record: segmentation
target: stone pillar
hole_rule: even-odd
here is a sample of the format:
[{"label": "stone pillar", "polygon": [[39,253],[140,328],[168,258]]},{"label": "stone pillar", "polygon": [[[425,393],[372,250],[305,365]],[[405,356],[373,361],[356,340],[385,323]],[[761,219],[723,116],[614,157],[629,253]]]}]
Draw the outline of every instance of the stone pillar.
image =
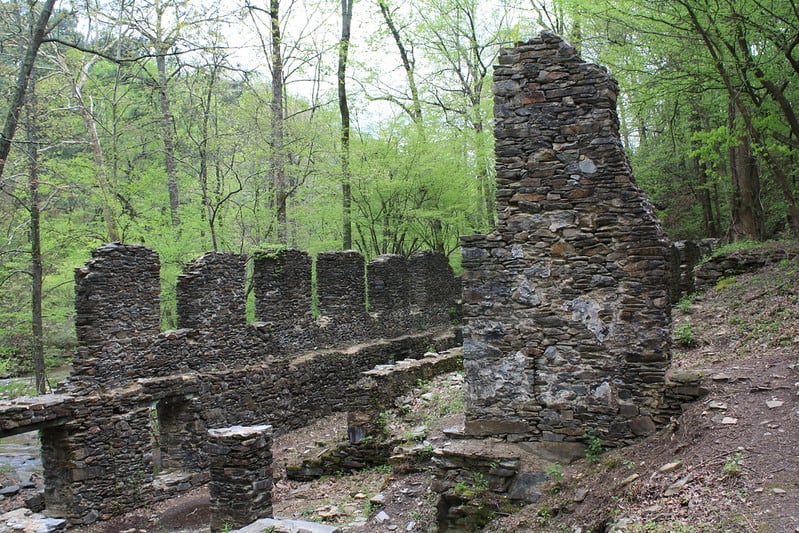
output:
[{"label": "stone pillar", "polygon": [[259,519],[272,516],[272,503],[271,496],[273,483],[271,446],[272,426],[263,425],[249,427],[235,426],[227,428],[208,430],[209,443],[207,447],[210,461],[210,490],[211,532],[218,532],[242,527]]},{"label": "stone pillar", "polygon": [[450,313],[460,296],[460,287],[447,258],[441,253],[426,250],[414,253],[409,259],[408,268],[411,286],[412,308],[416,311],[438,323],[447,324],[450,320]]},{"label": "stone pillar", "polygon": [[255,315],[257,321],[283,324],[310,321],[311,311],[312,284],[311,280],[312,260],[308,254],[297,250],[280,249],[282,250],[268,250],[253,254],[253,288],[255,296]]},{"label": "stone pillar", "polygon": [[182,274],[178,278],[176,287],[178,324],[178,328],[207,329],[242,325],[246,323],[245,270],[246,258],[245,254],[221,253],[211,252],[189,263]]},{"label": "stone pillar", "polygon": [[318,300],[320,313],[335,324],[351,322],[362,319],[365,314],[366,294],[364,257],[358,252],[353,250],[337,252],[323,252],[318,254],[316,264]]},{"label": "stone pillar", "polygon": [[619,122],[616,112],[617,84],[603,67],[583,61],[572,46],[554,34],[544,32],[540,37],[501,52],[494,74],[497,228],[489,236],[472,236],[462,239],[464,275],[464,365],[467,383],[466,432],[476,435],[517,434],[554,443],[582,440],[586,431],[612,444],[627,442],[652,425],[662,401],[666,369],[670,362],[669,244],[645,195],[635,184],[619,135]]},{"label": "stone pillar", "polygon": [[408,315],[410,311],[409,283],[407,262],[402,255],[387,254],[376,257],[368,263],[367,268],[368,297],[370,311],[382,318],[397,318]]},{"label": "stone pillar", "polygon": [[75,322],[78,344],[83,347],[99,346],[106,341],[147,335],[156,335],[160,330],[160,264],[158,255],[150,249],[139,245],[125,245],[118,243],[110,243],[92,251],[92,258],[85,266],[75,270],[76,316]]}]

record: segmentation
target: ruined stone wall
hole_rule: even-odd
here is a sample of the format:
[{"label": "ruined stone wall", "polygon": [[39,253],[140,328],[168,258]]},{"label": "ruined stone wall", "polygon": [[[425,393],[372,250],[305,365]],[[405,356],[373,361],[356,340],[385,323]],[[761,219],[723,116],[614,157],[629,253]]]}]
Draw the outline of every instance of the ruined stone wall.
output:
[{"label": "ruined stone wall", "polygon": [[501,52],[494,80],[498,226],[492,234],[463,237],[464,364],[467,378],[467,432],[476,435],[499,434],[555,442],[580,440],[587,432],[611,442],[622,442],[654,429],[669,361],[669,245],[644,194],[636,187],[620,141],[616,111],[617,85],[604,68],[581,61],[573,47],[555,35],[544,33],[538,38]]},{"label": "ruined stone wall", "polygon": [[[314,321],[311,305],[309,257],[295,250],[264,254],[255,261],[253,279],[259,323],[245,323],[245,255],[213,252],[191,262],[177,284],[178,330],[159,333],[158,256],[144,247],[115,244],[96,249],[91,262],[76,272],[76,301],[80,343],[69,382],[59,389],[59,395],[23,402],[0,402],[0,436],[42,428],[46,505],[74,525],[87,524],[184,491],[208,481],[207,430],[239,425],[273,424],[277,433],[304,426],[318,417],[359,405],[360,390],[354,386],[364,371],[408,357],[421,357],[430,346],[444,351],[460,340],[446,319],[422,310],[414,315],[397,287],[410,287],[427,279],[446,280],[452,270],[417,272],[418,279],[410,281],[403,257],[392,261],[392,269],[370,268],[376,275],[370,294],[379,304],[372,316],[366,312],[366,265],[358,252],[326,253],[317,277],[321,284],[320,308],[327,314]],[[350,345],[372,339],[359,347]]]},{"label": "ruined stone wall", "polygon": [[76,292],[76,328],[78,343],[83,346],[101,345],[110,339],[119,339],[142,335],[155,334],[160,331],[160,262],[156,253],[143,246],[112,243],[92,251],[92,260],[75,272]]},{"label": "ruined stone wall", "polygon": [[240,326],[246,323],[245,273],[246,255],[227,253],[209,253],[188,264],[177,280],[177,305],[178,327],[198,329],[221,328]]},{"label": "ruined stone wall", "polygon": [[312,292],[312,258],[306,253],[297,250],[281,249],[254,254],[253,285],[255,293],[255,320],[272,324],[282,329],[290,329],[296,326],[303,327],[311,322]]}]

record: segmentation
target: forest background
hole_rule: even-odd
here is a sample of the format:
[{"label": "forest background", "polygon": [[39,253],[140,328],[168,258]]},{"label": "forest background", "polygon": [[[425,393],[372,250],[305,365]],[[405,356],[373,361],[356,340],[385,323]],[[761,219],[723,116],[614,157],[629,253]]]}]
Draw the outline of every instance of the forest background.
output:
[{"label": "forest background", "polygon": [[0,2],[0,81],[6,118],[0,150],[0,376],[36,368],[38,390],[45,390],[44,363],[56,364],[74,348],[73,269],[87,261],[91,249],[110,241],[143,243],[161,254],[163,328],[175,327],[175,281],[184,264],[208,250],[248,252],[280,245],[310,251],[357,248],[369,258],[385,253],[409,254],[424,248],[444,252],[459,268],[458,235],[489,232],[494,223],[493,193],[492,65],[500,49],[547,29],[566,37],[587,59],[607,66],[620,83],[621,134],[638,182],[652,199],[671,239],[721,238],[730,241],[799,236],[799,149],[799,5],[793,0],[225,0],[213,4],[199,0],[7,0]]}]

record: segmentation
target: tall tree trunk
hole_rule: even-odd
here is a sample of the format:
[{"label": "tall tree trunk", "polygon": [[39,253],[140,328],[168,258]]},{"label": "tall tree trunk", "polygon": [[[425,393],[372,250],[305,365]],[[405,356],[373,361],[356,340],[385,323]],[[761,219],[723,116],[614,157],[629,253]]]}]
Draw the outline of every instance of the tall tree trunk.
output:
[{"label": "tall tree trunk", "polygon": [[[113,190],[109,182],[107,168],[94,117],[92,111],[83,96],[82,91],[88,77],[88,73],[94,62],[94,58],[82,67],[79,77],[76,81],[70,76],[73,94],[80,114],[88,133],[97,175],[97,181],[102,198],[102,207],[103,217],[106,228],[108,240],[112,242],[120,240],[115,216],[112,207]],[[67,68],[65,64],[61,68],[68,74]]]},{"label": "tall tree trunk", "polygon": [[47,0],[43,6],[32,32],[31,39],[22,62],[8,110],[2,133],[0,133],[0,179],[2,176],[19,120],[19,114],[25,102],[25,96],[31,75],[38,52],[47,30],[48,23],[54,7],[55,0]]},{"label": "tall tree trunk", "polygon": [[[758,173],[754,156],[751,149],[751,139],[748,131],[740,134],[738,143],[734,143],[729,149],[729,157],[733,188],[733,198],[731,204],[731,221],[730,234],[731,240],[747,239],[761,240],[764,234],[762,207],[760,203],[760,187]],[[731,102],[729,108],[729,130],[734,134],[736,126],[737,109],[735,103]]]},{"label": "tall tree trunk", "polygon": [[287,206],[288,188],[285,170],[285,154],[284,150],[285,124],[283,95],[284,89],[284,80],[282,50],[282,38],[280,24],[280,0],[270,0],[271,46],[271,69],[272,81],[271,122],[272,127],[271,136],[272,151],[270,164],[275,196],[277,227],[277,239],[279,243],[284,244],[288,243],[287,220]]},{"label": "tall tree trunk", "polygon": [[27,92],[26,105],[27,154],[29,169],[29,178],[28,182],[29,202],[31,258],[31,270],[32,278],[31,293],[32,343],[31,347],[34,370],[36,390],[38,394],[46,394],[46,380],[44,354],[42,302],[42,293],[43,277],[40,222],[39,164],[37,119],[37,106],[35,90],[35,81],[31,78]]},{"label": "tall tree trunk", "polygon": [[352,233],[351,210],[352,201],[351,190],[350,147],[350,116],[347,97],[346,84],[346,68],[350,41],[353,0],[341,0],[342,30],[339,48],[339,56],[337,76],[338,84],[338,100],[341,119],[341,160],[342,182],[342,244],[344,250],[352,248]]},{"label": "tall tree trunk", "polygon": [[215,224],[214,209],[212,205],[208,185],[209,165],[208,140],[210,135],[209,126],[210,116],[217,71],[215,64],[210,69],[210,79],[205,93],[202,98],[202,115],[200,137],[198,144],[198,155],[200,160],[199,175],[204,212],[208,222],[211,238],[213,251],[218,251],[218,245]]},{"label": "tall tree trunk", "polygon": [[164,148],[165,166],[167,177],[167,186],[168,190],[170,215],[172,226],[176,228],[180,226],[179,209],[179,190],[177,178],[177,168],[175,156],[175,136],[174,123],[168,91],[168,80],[166,70],[166,50],[160,50],[156,57],[156,65],[158,77],[158,87],[159,103],[161,111],[161,124]]},{"label": "tall tree trunk", "polygon": [[378,4],[384,19],[391,33],[397,47],[405,72],[411,94],[411,100],[410,107],[402,106],[410,116],[414,123],[421,127],[422,121],[422,113],[421,102],[416,84],[414,64],[413,64],[399,32],[394,22],[387,0],[378,0]]},{"label": "tall tree trunk", "polygon": [[696,196],[702,208],[704,234],[708,237],[718,237],[718,231],[715,221],[712,197],[708,188],[707,177],[707,167],[697,156],[693,160],[693,164],[698,187],[696,190]]}]

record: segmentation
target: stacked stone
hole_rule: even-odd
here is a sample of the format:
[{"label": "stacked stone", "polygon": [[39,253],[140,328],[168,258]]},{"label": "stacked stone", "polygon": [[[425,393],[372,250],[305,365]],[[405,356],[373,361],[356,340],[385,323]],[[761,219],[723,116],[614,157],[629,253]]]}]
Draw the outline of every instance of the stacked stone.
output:
[{"label": "stacked stone", "polygon": [[672,243],[671,254],[671,277],[670,298],[672,304],[678,302],[683,295],[688,295],[693,293],[695,289],[694,285],[693,268],[698,264],[702,257],[699,246],[694,241],[680,241]]},{"label": "stacked stone", "polygon": [[471,441],[456,441],[452,447],[436,449],[433,453],[432,462],[434,478],[431,488],[438,496],[437,525],[440,531],[477,531],[482,529],[497,512],[513,504],[535,502],[540,496],[540,490],[532,488],[546,479],[544,472],[530,473],[520,471],[520,457],[507,450],[481,445],[473,446]]},{"label": "stacked stone", "polygon": [[670,417],[677,417],[682,414],[684,407],[689,404],[694,402],[707,394],[709,390],[705,385],[705,374],[702,370],[686,369],[671,369],[667,374],[665,397],[665,401],[660,413],[665,423]]},{"label": "stacked stone", "polygon": [[272,517],[272,457],[271,448],[272,426],[262,425],[249,427],[236,426],[222,429],[208,429],[208,450],[210,458],[210,481],[209,485],[211,518],[211,532],[225,531],[247,525],[258,519]]},{"label": "stacked stone", "polygon": [[613,443],[634,437],[630,421],[651,417],[661,401],[665,370],[669,362],[669,245],[644,194],[635,185],[620,141],[616,111],[617,84],[603,68],[581,61],[573,47],[553,34],[543,33],[540,37],[501,52],[494,80],[498,226],[492,235],[463,238],[464,294],[464,354],[468,388],[466,431],[473,434],[515,434],[552,441],[579,440],[588,430]]},{"label": "stacked stone", "polygon": [[210,252],[189,263],[182,274],[177,277],[177,311],[179,328],[207,329],[236,327],[246,324],[245,267],[247,255],[241,254]]},{"label": "stacked stone", "polygon": [[378,328],[390,334],[409,330],[408,321],[410,314],[409,274],[406,259],[400,255],[389,254],[378,256],[367,264],[367,274],[369,309],[376,319]]},{"label": "stacked stone", "polygon": [[460,297],[460,285],[454,275],[447,258],[441,253],[425,250],[412,254],[408,262],[408,269],[411,282],[412,309],[437,324],[444,324],[448,323]]},{"label": "stacked stone", "polygon": [[160,262],[157,254],[148,248],[138,245],[127,245],[112,243],[96,249],[92,252],[93,259],[75,271],[76,293],[76,327],[78,343],[83,347],[89,348],[98,346],[110,340],[145,335],[156,335],[160,329]]},{"label": "stacked stone", "polygon": [[366,293],[365,262],[363,256],[358,251],[350,250],[339,252],[325,252],[318,254],[316,261],[316,272],[318,307],[321,317],[318,323],[317,338],[320,344],[329,346],[358,342],[369,337],[372,324],[366,312]]},{"label": "stacked stone", "polygon": [[705,290],[713,287],[723,277],[733,277],[741,274],[758,270],[770,264],[775,264],[784,260],[799,261],[799,245],[791,243],[776,243],[769,248],[760,247],[755,251],[740,250],[725,254],[716,255],[697,265],[694,270],[695,285],[697,290]]},{"label": "stacked stone", "polygon": [[255,296],[255,308],[256,320],[280,325],[284,327],[288,325],[305,324],[310,321],[312,290],[312,259],[307,253],[292,249],[279,249],[256,253],[253,257],[253,288]]},{"label": "stacked stone", "polygon": [[146,502],[153,477],[150,407],[140,405],[136,394],[124,396],[117,394],[113,401],[103,396],[84,397],[73,404],[72,419],[64,426],[43,429],[41,433],[46,508],[52,513],[66,518],[71,525],[91,524],[99,519],[108,519],[121,509],[132,509]]},{"label": "stacked stone", "polygon": [[[344,254],[343,265],[327,265],[321,260],[320,294],[329,296],[333,289],[324,290],[326,280],[342,278],[347,289],[340,296],[337,316],[360,317],[347,325],[332,321],[295,328],[307,314],[307,306],[287,331],[264,324],[245,325],[242,310],[242,288],[243,256],[214,253],[193,264],[181,279],[181,325],[198,327],[159,332],[159,256],[144,247],[113,244],[99,248],[85,268],[76,271],[78,323],[81,345],[69,383],[58,388],[62,396],[0,405],[0,435],[42,429],[47,506],[79,525],[110,517],[192,488],[207,480],[206,428],[274,421],[283,431],[301,427],[320,417],[358,405],[363,391],[354,386],[363,372],[406,356],[420,357],[429,346],[441,351],[457,344],[458,336],[453,328],[410,329],[401,336],[344,349],[309,351],[322,344],[346,346],[380,332],[365,313],[364,263],[358,254]],[[271,271],[288,279],[307,270],[307,260],[298,260],[297,271],[287,259],[285,273]],[[394,280],[384,280],[384,288],[400,299]],[[297,356],[290,360],[277,350],[289,346]],[[158,428],[161,446],[154,449],[153,432]],[[301,290],[306,302],[310,302],[310,290]],[[280,345],[275,337],[290,339]],[[206,295],[218,291],[223,295]]]},{"label": "stacked stone", "polygon": [[394,400],[409,390],[421,380],[428,380],[435,376],[454,371],[461,367],[462,350],[448,350],[441,353],[427,352],[424,357],[402,359],[393,364],[381,365],[362,373],[363,377],[354,386],[357,392],[356,399],[348,412],[348,436],[351,442],[357,443],[368,437],[377,437],[380,431],[377,421],[381,413],[393,405]]},{"label": "stacked stone", "polygon": [[29,397],[25,396],[9,400],[0,400],[0,439],[20,433],[30,432],[42,425],[51,425],[64,422],[68,419],[72,412],[71,403],[72,397],[68,395],[56,394]]}]

